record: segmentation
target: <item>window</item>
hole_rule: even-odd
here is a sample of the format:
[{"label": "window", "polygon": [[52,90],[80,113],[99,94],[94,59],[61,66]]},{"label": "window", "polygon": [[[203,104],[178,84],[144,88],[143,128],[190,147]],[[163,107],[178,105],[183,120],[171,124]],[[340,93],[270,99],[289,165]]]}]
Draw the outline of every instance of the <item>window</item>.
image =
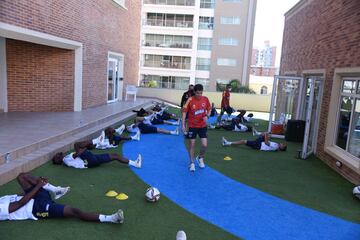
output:
[{"label": "window", "polygon": [[337,129],[336,140],[336,145],[341,148],[348,152],[356,157],[360,158],[360,93],[359,88],[360,82],[360,78],[355,79],[347,78],[342,79],[342,84],[339,102],[338,117]]},{"label": "window", "polygon": [[214,18],[212,17],[206,17],[200,16],[199,19],[199,29],[207,29],[212,30],[214,26]]},{"label": "window", "polygon": [[190,82],[190,78],[188,77],[181,77],[169,76],[149,75],[142,75],[142,79],[140,85],[144,87],[158,88],[177,89],[183,90],[187,89]]},{"label": "window", "polygon": [[122,7],[125,8],[125,0],[113,0],[113,1]]},{"label": "window", "polygon": [[219,92],[223,91],[230,82],[230,79],[216,79],[216,91],[221,91]]},{"label": "window", "polygon": [[227,38],[223,37],[219,39],[219,45],[224,45],[237,46],[238,44],[238,40],[234,38]]},{"label": "window", "polygon": [[152,34],[146,34],[145,36],[145,40],[143,44],[144,46],[151,47],[172,48],[185,48],[190,49],[192,46],[192,37],[190,36],[178,36],[172,35]]},{"label": "window", "polygon": [[199,70],[209,71],[210,70],[211,60],[208,58],[197,58],[196,69]]},{"label": "window", "polygon": [[266,95],[268,91],[268,88],[266,86],[262,86],[261,89],[260,94]]},{"label": "window", "polygon": [[222,66],[236,66],[237,64],[237,63],[236,59],[224,58],[218,58],[217,61],[217,65]]},{"label": "window", "polygon": [[242,1],[240,0],[223,0],[223,2],[228,3],[237,3]]},{"label": "window", "polygon": [[215,2],[215,0],[200,0],[200,8],[214,8]]},{"label": "window", "polygon": [[209,86],[210,80],[207,78],[196,78],[195,80],[195,84],[202,84],[203,86],[205,91],[209,90]]},{"label": "window", "polygon": [[212,38],[199,38],[198,41],[198,48],[196,49],[201,50],[211,50],[212,46]]},{"label": "window", "polygon": [[226,24],[239,25],[240,23],[240,18],[238,17],[224,17],[222,16],[220,20],[221,20],[221,24]]}]

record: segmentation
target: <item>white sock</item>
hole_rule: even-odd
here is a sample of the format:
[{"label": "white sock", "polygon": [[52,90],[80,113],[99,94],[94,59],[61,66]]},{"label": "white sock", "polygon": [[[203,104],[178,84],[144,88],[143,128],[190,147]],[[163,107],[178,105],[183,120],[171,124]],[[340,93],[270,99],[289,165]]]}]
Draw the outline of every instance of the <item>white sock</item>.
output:
[{"label": "white sock", "polygon": [[176,130],[172,130],[174,131],[170,131],[171,136],[172,135],[176,135]]},{"label": "white sock", "polygon": [[113,215],[107,215],[99,214],[99,218],[100,222],[115,222],[113,218]]},{"label": "white sock", "polygon": [[96,138],[92,140],[92,144],[95,145],[97,145],[99,142],[100,141]]},{"label": "white sock", "polygon": [[58,188],[60,188],[49,183],[48,183],[41,188],[45,189],[47,191],[55,193],[57,190],[58,192]]},{"label": "white sock", "polygon": [[132,166],[136,167],[137,163],[136,165],[136,161],[130,160],[129,161],[128,165],[131,166]]}]

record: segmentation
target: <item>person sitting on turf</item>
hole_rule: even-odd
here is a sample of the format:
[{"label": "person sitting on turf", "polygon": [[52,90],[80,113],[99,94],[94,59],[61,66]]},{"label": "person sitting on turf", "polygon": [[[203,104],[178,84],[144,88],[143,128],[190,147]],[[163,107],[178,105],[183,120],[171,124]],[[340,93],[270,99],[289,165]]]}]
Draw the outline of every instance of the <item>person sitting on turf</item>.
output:
[{"label": "person sitting on turf", "polygon": [[240,145],[246,145],[254,149],[265,151],[278,151],[278,150],[282,151],[286,151],[287,147],[286,144],[273,142],[270,141],[270,137],[269,133],[263,133],[255,140],[240,140],[231,142],[222,137],[222,144],[223,146]]},{"label": "person sitting on turf", "polygon": [[218,128],[222,128],[229,131],[242,132],[252,131],[252,127],[247,125],[241,124],[240,121],[241,121],[240,118],[234,118],[230,121],[232,122],[221,122],[221,123],[216,125],[215,128],[220,129]]},{"label": "person sitting on turf", "polygon": [[86,221],[94,221],[106,223],[124,223],[124,215],[122,210],[120,209],[115,213],[111,215],[107,215],[85,212],[79,209],[66,205],[58,204],[54,202],[50,194],[50,193],[57,199],[65,195],[70,189],[70,187],[60,187],[51,185],[46,178],[38,177],[25,173],[20,173],[17,178],[18,183],[24,191],[24,195],[7,195],[0,198],[0,220],[25,220],[29,219],[34,220],[52,218],[77,218]]},{"label": "person sitting on turf", "polygon": [[135,161],[130,160],[116,153],[104,154],[94,154],[88,150],[93,149],[95,146],[92,141],[83,141],[81,142],[76,142],[74,145],[75,152],[73,152],[65,156],[64,156],[63,152],[59,152],[55,154],[55,155],[52,159],[53,164],[58,165],[64,164],[69,167],[78,168],[82,169],[85,168],[90,168],[99,166],[100,164],[107,163],[114,160],[118,161],[121,163],[136,167],[137,168],[141,168],[142,163],[142,159],[140,153]]},{"label": "person sitting on turf", "polygon": [[153,133],[160,133],[174,135],[179,135],[179,130],[178,126],[175,130],[170,131],[165,129],[158,128],[154,126],[144,123],[144,121],[137,119],[135,119],[135,123],[128,126],[126,128],[128,132],[136,132],[140,130],[140,131],[142,134]]}]

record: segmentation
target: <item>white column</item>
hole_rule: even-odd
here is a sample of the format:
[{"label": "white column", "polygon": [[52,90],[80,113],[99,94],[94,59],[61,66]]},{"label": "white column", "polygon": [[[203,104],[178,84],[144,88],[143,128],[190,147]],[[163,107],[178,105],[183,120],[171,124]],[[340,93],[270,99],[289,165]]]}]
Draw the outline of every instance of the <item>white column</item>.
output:
[{"label": "white column", "polygon": [[0,109],[3,109],[4,112],[8,112],[8,108],[7,89],[7,72],[6,53],[6,39],[2,37],[0,37]]},{"label": "white column", "polygon": [[83,61],[83,50],[81,45],[80,47],[76,48],[75,51],[75,62],[74,81],[74,111],[81,111],[82,109],[82,81]]}]

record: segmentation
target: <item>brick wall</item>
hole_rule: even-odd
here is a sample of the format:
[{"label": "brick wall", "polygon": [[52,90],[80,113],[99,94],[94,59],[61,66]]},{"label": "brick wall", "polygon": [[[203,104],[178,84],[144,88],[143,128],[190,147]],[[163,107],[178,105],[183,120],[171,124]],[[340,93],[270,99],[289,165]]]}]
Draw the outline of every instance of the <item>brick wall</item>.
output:
[{"label": "brick wall", "polygon": [[355,183],[360,183],[360,176],[350,169],[345,166],[338,168],[334,165],[336,160],[324,151],[324,146],[326,131],[326,127],[329,108],[330,98],[335,68],[356,67],[360,67],[360,4],[359,0],[312,0],[300,10],[290,17],[285,19],[283,45],[280,72],[283,73],[290,71],[296,71],[299,75],[303,70],[318,69],[325,69],[326,71],[323,97],[320,115],[320,121],[317,147],[318,151],[317,155],[327,164],[351,181]]},{"label": "brick wall", "polygon": [[[69,39],[83,43],[83,90],[82,94],[83,98],[83,108],[105,104],[107,99],[106,93],[107,85],[107,53],[110,51],[124,54],[124,84],[128,83],[137,84],[138,76],[140,35],[140,22],[141,0],[126,0],[126,4],[127,10],[119,6],[111,0],[69,0],[65,1],[55,0],[50,1],[42,0],[2,0],[0,4],[1,13],[0,16],[0,22],[6,23],[42,32]],[[68,73],[59,73],[60,76]],[[9,99],[9,103],[13,100]]]},{"label": "brick wall", "polygon": [[74,56],[73,51],[50,47],[15,40],[7,39],[6,43],[7,55],[8,85],[8,97],[9,101],[8,106],[9,111],[73,111],[74,87]]}]

